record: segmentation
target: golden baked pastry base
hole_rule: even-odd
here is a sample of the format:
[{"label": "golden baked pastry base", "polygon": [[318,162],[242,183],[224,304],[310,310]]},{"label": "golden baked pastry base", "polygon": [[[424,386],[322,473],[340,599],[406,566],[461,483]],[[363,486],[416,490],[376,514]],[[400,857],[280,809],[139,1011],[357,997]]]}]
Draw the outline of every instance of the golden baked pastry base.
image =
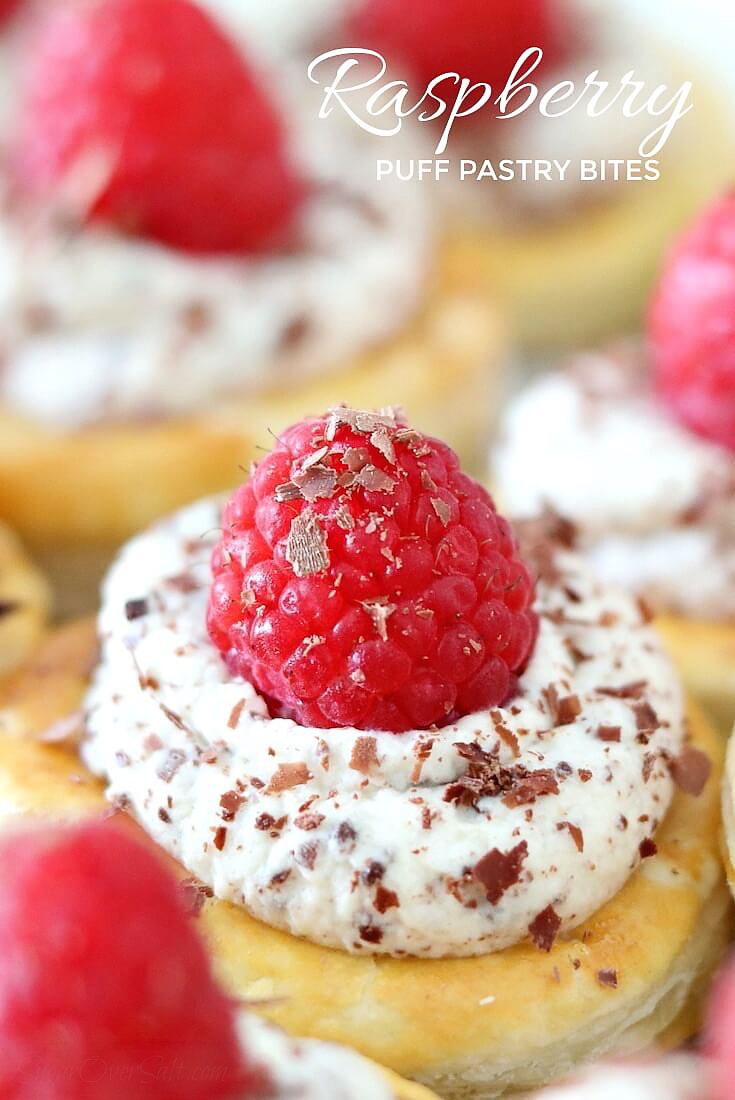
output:
[{"label": "golden baked pastry base", "polygon": [[722,106],[699,80],[696,84],[696,109],[679,125],[686,128],[679,147],[661,161],[661,177],[658,181],[630,183],[597,197],[593,185],[568,217],[507,228],[473,226],[452,236],[453,264],[489,287],[489,292],[507,308],[512,333],[527,350],[544,354],[552,350],[592,344],[638,327],[662,257],[673,236],[705,202],[730,183],[732,176],[728,137],[732,129]]},{"label": "golden baked pastry base", "polygon": [[39,641],[46,622],[49,600],[48,585],[37,568],[32,564],[14,534],[0,523],[0,680],[24,662]]},{"label": "golden baked pastry base", "polygon": [[272,445],[272,434],[309,413],[318,413],[341,401],[356,407],[402,406],[415,425],[446,440],[459,451],[467,469],[482,470],[504,356],[503,327],[485,292],[442,260],[424,308],[401,335],[344,367],[308,381],[279,377],[275,364],[270,391],[228,401],[209,413],[193,419],[150,423],[104,424],[69,433],[55,432],[0,409],[0,514],[24,536],[49,571],[65,612],[91,610],[97,602],[89,598],[116,546],[156,518],[200,497],[238,484],[251,461]]},{"label": "golden baked pastry base", "polygon": [[729,737],[735,718],[735,622],[724,623],[697,621],[674,616],[657,617],[656,625],[677,667],[688,692],[703,705],[724,735]]},{"label": "golden baked pastry base", "polygon": [[[696,1029],[696,1000],[705,981],[724,951],[729,933],[731,904],[718,853],[719,812],[722,742],[696,710],[691,715],[694,742],[710,755],[715,766],[704,791],[697,799],[678,791],[657,839],[658,854],[643,863],[621,892],[580,928],[559,940],[548,955],[526,943],[494,955],[465,959],[426,960],[355,956],[310,944],[253,920],[244,910],[215,900],[206,901],[199,919],[221,977],[238,995],[264,1002],[258,1009],[292,1033],[344,1042],[404,1076],[416,1078],[447,1098],[492,1097],[508,1089],[530,1088],[566,1073],[574,1065],[615,1051],[640,1049],[655,1039],[676,1044]],[[83,624],[58,633],[27,672],[15,678],[9,698],[0,707],[0,806],[6,815],[38,814],[62,819],[100,810],[104,804],[101,785],[84,770],[73,750],[39,743],[37,733],[71,709],[74,684],[80,696],[93,645],[90,626]],[[604,984],[604,971],[616,971],[617,989]]]},{"label": "golden baked pastry base", "polygon": [[722,789],[722,851],[728,885],[735,897],[735,736],[731,736],[727,746],[725,768]]}]

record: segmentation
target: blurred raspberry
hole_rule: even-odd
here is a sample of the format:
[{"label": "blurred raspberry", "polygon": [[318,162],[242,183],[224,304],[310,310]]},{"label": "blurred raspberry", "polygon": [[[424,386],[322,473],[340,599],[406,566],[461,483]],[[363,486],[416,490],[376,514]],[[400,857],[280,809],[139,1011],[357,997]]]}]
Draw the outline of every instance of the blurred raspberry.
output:
[{"label": "blurred raspberry", "polygon": [[731,193],[705,211],[677,243],[668,258],[650,309],[649,334],[655,388],[661,399],[685,425],[708,439],[735,450],[735,191]]},{"label": "blurred raspberry", "polygon": [[527,661],[536,636],[536,616],[530,611],[534,588],[510,529],[483,488],[460,471],[457,456],[446,445],[410,429],[394,417],[340,408],[324,416],[308,419],[289,429],[224,509],[223,534],[213,556],[213,578],[208,617],[209,633],[233,672],[251,681],[270,703],[272,715],[289,716],[303,725],[401,731],[445,724],[473,712],[504,703],[516,691],[516,677]]},{"label": "blurred raspberry", "polygon": [[263,1096],[264,1071],[244,1065],[235,1030],[233,1005],[214,984],[205,951],[184,908],[175,882],[165,874],[158,859],[114,824],[95,822],[71,828],[40,829],[6,837],[0,845],[1,889],[0,896],[0,1097],[10,1100],[144,1100],[228,1100]]},{"label": "blurred raspberry", "polygon": [[27,85],[19,138],[18,168],[27,190],[73,208],[74,214],[196,253],[245,252],[265,248],[284,236],[302,195],[302,187],[286,157],[281,122],[267,96],[236,47],[202,10],[188,0],[93,0],[87,3],[55,5],[42,23],[28,59]]},{"label": "blurred raspberry", "polygon": [[497,92],[505,83],[517,59],[529,47],[540,46],[544,51],[543,68],[556,63],[564,53],[565,19],[551,0],[455,0],[451,4],[445,0],[364,0],[350,22],[349,30],[357,45],[379,50],[388,60],[393,58],[405,62],[423,85],[444,72],[456,72],[472,81],[490,83]]}]

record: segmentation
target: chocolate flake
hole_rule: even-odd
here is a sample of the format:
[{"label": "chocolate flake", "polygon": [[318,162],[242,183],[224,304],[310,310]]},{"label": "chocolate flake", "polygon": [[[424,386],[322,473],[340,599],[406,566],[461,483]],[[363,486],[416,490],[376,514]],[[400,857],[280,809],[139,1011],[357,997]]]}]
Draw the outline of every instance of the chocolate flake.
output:
[{"label": "chocolate flake", "polygon": [[0,600],[0,618],[4,618],[13,614],[20,610],[21,606],[20,602],[13,600]]},{"label": "chocolate flake", "polygon": [[265,793],[270,794],[280,792],[306,783],[311,778],[311,774],[305,762],[286,762],[279,765],[271,777]]},{"label": "chocolate flake", "polygon": [[529,926],[529,934],[534,944],[541,950],[549,953],[556,939],[561,923],[561,919],[555,911],[553,906],[549,905],[536,916]]},{"label": "chocolate flake", "polygon": [[509,851],[503,852],[495,848],[482,857],[473,868],[473,875],[483,887],[488,901],[495,906],[507,890],[519,881],[523,865],[528,853],[527,843],[523,841]]},{"label": "chocolate flake", "polygon": [[596,735],[599,740],[606,742],[621,742],[621,726],[601,725],[597,727]]},{"label": "chocolate flake", "polygon": [[321,572],[328,568],[330,559],[325,534],[318,517],[310,507],[306,508],[292,520],[286,546],[285,556],[297,577],[305,577]]},{"label": "chocolate flake", "polygon": [[514,786],[504,795],[502,800],[505,805],[511,808],[535,802],[536,798],[541,796],[560,793],[555,773],[549,769],[538,769],[530,772],[525,776],[517,780]]},{"label": "chocolate flake", "polygon": [[325,820],[324,815],[317,813],[308,812],[301,814],[294,819],[294,825],[298,828],[304,831],[311,831],[317,828]]},{"label": "chocolate flake", "polygon": [[558,690],[554,684],[550,684],[547,688],[543,689],[542,695],[548,707],[555,727],[564,726],[573,723],[582,711],[581,701],[576,693],[560,697]]},{"label": "chocolate flake", "polygon": [[399,908],[400,904],[398,896],[395,892],[388,889],[381,884],[378,884],[373,903],[375,908],[379,913],[383,914],[390,908]]},{"label": "chocolate flake", "polygon": [[126,601],[124,609],[126,617],[130,622],[144,616],[148,613],[148,601],[144,598],[137,598]]},{"label": "chocolate flake", "polygon": [[684,749],[680,755],[669,763],[669,767],[673,780],[680,789],[686,793],[696,797],[702,793],[711,774],[712,766],[710,758],[700,750],[689,746]]},{"label": "chocolate flake", "polygon": [[632,708],[636,721],[636,725],[639,733],[653,734],[659,726],[659,719],[654,709],[649,703],[644,701],[635,703]]},{"label": "chocolate flake", "polygon": [[383,936],[383,932],[381,928],[371,923],[367,923],[360,926],[358,930],[361,939],[368,943],[379,944],[382,940]]},{"label": "chocolate flake", "polygon": [[601,686],[596,689],[599,694],[622,699],[636,699],[640,698],[647,685],[646,680],[641,680],[628,683],[619,687],[613,687]]},{"label": "chocolate flake", "polygon": [[438,497],[432,497],[430,500],[435,513],[443,526],[447,526],[451,517],[451,510],[444,500]]},{"label": "chocolate flake", "polygon": [[371,600],[361,601],[363,607],[372,620],[378,634],[383,641],[387,641],[387,622],[390,616],[396,610],[396,605],[390,603],[384,598],[379,598]]},{"label": "chocolate flake", "polygon": [[192,877],[183,879],[179,883],[179,891],[185,908],[191,917],[198,917],[206,901],[214,896],[211,888]]},{"label": "chocolate flake", "polygon": [[655,842],[650,837],[644,839],[639,846],[639,850],[641,859],[645,859],[656,855],[658,850]]},{"label": "chocolate flake", "polygon": [[170,783],[179,769],[186,760],[186,753],[182,750],[174,748],[168,752],[164,761],[157,771],[158,776],[164,783]]},{"label": "chocolate flake", "polygon": [[347,821],[342,821],[338,827],[336,833],[337,842],[342,850],[347,851],[352,851],[356,845],[357,833],[353,826]]},{"label": "chocolate flake", "polygon": [[356,738],[352,751],[349,763],[349,767],[365,775],[369,775],[372,768],[379,764],[376,747],[377,743],[376,738],[371,736],[360,736]]},{"label": "chocolate flake", "polygon": [[303,498],[300,488],[292,481],[288,481],[275,487],[275,498],[278,503],[283,503]]},{"label": "chocolate flake", "polygon": [[377,467],[373,464],[366,464],[355,476],[354,483],[360,486],[367,491],[376,492],[393,493],[395,486],[395,480],[382,470]]},{"label": "chocolate flake", "polygon": [[312,841],[302,844],[295,853],[295,859],[298,864],[309,870],[313,870],[316,861],[318,850],[318,841]]},{"label": "chocolate flake", "polygon": [[294,351],[304,344],[312,328],[311,318],[304,314],[300,314],[293,317],[283,328],[280,336],[279,345],[280,352],[285,353]]},{"label": "chocolate flake", "polygon": [[599,984],[604,987],[613,989],[617,989],[618,985],[618,975],[616,970],[612,969],[602,969],[597,971],[596,977]]},{"label": "chocolate flake", "polygon": [[333,468],[322,463],[317,463],[304,468],[300,473],[292,475],[292,481],[298,488],[302,497],[310,503],[319,498],[328,498],[332,496],[337,485],[337,474]]},{"label": "chocolate flake", "polygon": [[222,851],[225,845],[228,829],[224,826],[218,826],[215,831],[213,842],[215,847],[218,851]]},{"label": "chocolate flake", "polygon": [[228,719],[227,725],[229,729],[233,730],[237,728],[241,715],[247,701],[243,698],[234,705]]},{"label": "chocolate flake", "polygon": [[566,829],[572,838],[579,853],[584,852],[584,837],[582,829],[577,825],[567,821],[562,821],[557,824],[557,830],[560,831]]},{"label": "chocolate flake", "polygon": [[234,819],[237,812],[240,807],[245,800],[241,794],[235,790],[229,790],[220,796],[220,806],[222,810],[222,817],[224,821],[230,822]]}]

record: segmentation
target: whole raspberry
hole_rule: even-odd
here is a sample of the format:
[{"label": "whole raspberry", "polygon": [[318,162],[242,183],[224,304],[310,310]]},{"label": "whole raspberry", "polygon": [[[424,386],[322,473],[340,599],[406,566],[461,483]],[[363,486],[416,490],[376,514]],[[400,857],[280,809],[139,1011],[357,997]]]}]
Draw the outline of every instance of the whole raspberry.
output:
[{"label": "whole raspberry", "polygon": [[735,191],[707,209],[680,239],[668,258],[650,309],[649,336],[655,388],[661,399],[685,425],[709,439],[735,450]]},{"label": "whole raspberry", "polygon": [[376,49],[388,59],[395,58],[406,63],[423,86],[444,72],[456,72],[472,81],[489,83],[499,92],[520,56],[527,48],[538,46],[544,50],[543,67],[555,64],[564,53],[562,36],[565,24],[551,0],[453,0],[452,4],[444,0],[364,0],[351,19],[349,29],[358,46]]},{"label": "whole raspberry", "polygon": [[735,1089],[735,961],[731,960],[717,980],[708,1006],[706,1036],[706,1050],[712,1057],[712,1100],[731,1100]]},{"label": "whole raspberry", "polygon": [[263,1095],[263,1069],[245,1064],[236,1035],[232,1002],[214,985],[204,947],[198,939],[175,882],[166,875],[158,859],[114,824],[94,822],[68,828],[40,829],[7,836],[0,845],[0,1050],[0,1097],[9,1100],[150,1100],[229,1100]]},{"label": "whole raspberry", "polygon": [[21,181],[29,191],[71,208],[77,216],[105,223],[195,253],[247,252],[268,246],[287,229],[303,191],[285,154],[280,119],[239,51],[203,10],[187,0],[92,0],[86,3],[54,5],[40,29],[30,54],[17,157]]},{"label": "whole raspberry", "polygon": [[233,673],[248,679],[268,699],[273,716],[289,716],[303,725],[401,731],[449,723],[463,715],[505,702],[516,690],[516,676],[528,660],[536,635],[536,616],[530,610],[534,587],[506,521],[498,515],[488,492],[460,471],[456,455],[446,445],[412,430],[394,416],[340,408],[290,427],[224,509],[222,536],[214,552],[207,628]]}]

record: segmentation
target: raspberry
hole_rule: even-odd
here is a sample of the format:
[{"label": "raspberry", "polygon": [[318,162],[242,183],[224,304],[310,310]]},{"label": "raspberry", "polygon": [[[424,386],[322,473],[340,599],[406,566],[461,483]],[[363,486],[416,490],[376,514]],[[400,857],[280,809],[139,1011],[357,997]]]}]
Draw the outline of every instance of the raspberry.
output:
[{"label": "raspberry", "polygon": [[660,398],[681,422],[706,438],[735,450],[735,190],[709,208],[680,239],[669,256],[650,308],[649,335],[655,388]]},{"label": "raspberry", "polygon": [[166,875],[156,857],[113,824],[96,821],[73,827],[35,830],[5,838],[0,845],[3,886],[0,899],[0,1097],[15,1100],[144,1100],[218,1100],[263,1095],[264,1072],[244,1063],[235,1031],[232,1002],[214,985],[205,951],[196,934],[175,882]]},{"label": "raspberry", "polygon": [[543,65],[555,64],[562,54],[562,23],[554,13],[551,0],[454,0],[453,4],[442,0],[364,0],[351,21],[349,28],[358,45],[376,49],[387,57],[403,60],[424,85],[444,72],[456,72],[474,82],[487,82],[499,91],[506,81],[520,55],[529,47],[540,46],[544,51]]},{"label": "raspberry", "polygon": [[74,205],[76,214],[195,253],[245,252],[267,247],[285,232],[302,195],[302,187],[285,155],[280,120],[238,49],[203,11],[188,0],[94,0],[85,4],[56,5],[43,23],[30,56],[17,159],[21,180],[30,192]]},{"label": "raspberry", "polygon": [[731,1100],[735,1083],[735,964],[731,961],[725,968],[716,983],[708,1008],[708,1025],[706,1031],[706,1052],[712,1055],[712,1100]]},{"label": "raspberry", "polygon": [[247,678],[269,702],[271,714],[321,728],[343,726],[399,732],[449,723],[466,714],[504,703],[516,691],[516,678],[529,658],[538,626],[532,609],[533,585],[507,522],[497,513],[489,493],[460,471],[457,456],[446,445],[410,429],[392,413],[375,414],[340,408],[324,416],[307,419],[287,430],[224,509],[223,532],[212,558],[213,579],[208,612],[208,632],[234,674]]}]

